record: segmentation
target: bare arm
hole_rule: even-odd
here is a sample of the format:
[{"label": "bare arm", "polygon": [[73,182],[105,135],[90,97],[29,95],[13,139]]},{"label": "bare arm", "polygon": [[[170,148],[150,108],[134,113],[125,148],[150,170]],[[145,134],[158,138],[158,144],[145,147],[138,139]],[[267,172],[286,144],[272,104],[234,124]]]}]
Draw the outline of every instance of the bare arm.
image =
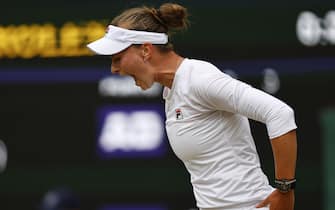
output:
[{"label": "bare arm", "polygon": [[[295,177],[296,162],[297,156],[297,144],[296,131],[294,130],[283,135],[273,139],[271,141],[272,148],[274,157],[275,167],[275,175],[276,179],[294,179]],[[294,189],[286,193],[282,193],[276,190],[271,194],[263,201],[257,205],[257,209],[263,207],[270,205],[270,210],[274,209],[277,210],[294,210],[294,199],[295,201]]]},{"label": "bare arm", "polygon": [[296,161],[297,157],[297,146],[296,131],[294,130],[283,135],[273,139],[271,141],[272,148],[274,157],[275,169],[275,175],[276,179],[291,179],[295,178]]}]

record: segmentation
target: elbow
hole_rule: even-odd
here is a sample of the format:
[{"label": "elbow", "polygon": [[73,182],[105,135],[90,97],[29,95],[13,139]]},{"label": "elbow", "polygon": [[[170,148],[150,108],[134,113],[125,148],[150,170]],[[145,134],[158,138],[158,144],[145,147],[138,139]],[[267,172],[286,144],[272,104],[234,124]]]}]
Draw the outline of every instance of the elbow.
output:
[{"label": "elbow", "polygon": [[293,108],[286,104],[281,104],[283,105],[279,106],[275,109],[273,109],[272,113],[268,119],[268,123],[274,123],[282,126],[286,124],[287,122],[294,121],[295,119],[295,113],[293,109]]},{"label": "elbow", "polygon": [[280,113],[281,116],[288,121],[296,119],[295,118],[295,113],[293,109],[293,108],[288,105],[287,105],[283,108],[282,109]]},{"label": "elbow", "polygon": [[285,105],[280,107],[276,112],[273,117],[267,124],[268,132],[270,139],[272,139],[278,137],[287,133],[297,128],[295,121],[295,113],[293,109],[289,106],[285,104]]}]

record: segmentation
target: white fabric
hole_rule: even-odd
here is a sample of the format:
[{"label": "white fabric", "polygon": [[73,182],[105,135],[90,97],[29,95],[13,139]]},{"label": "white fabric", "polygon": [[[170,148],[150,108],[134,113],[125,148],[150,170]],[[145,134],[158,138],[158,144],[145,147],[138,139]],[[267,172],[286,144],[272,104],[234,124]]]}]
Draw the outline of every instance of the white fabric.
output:
[{"label": "white fabric", "polygon": [[109,24],[107,32],[104,37],[93,42],[87,45],[87,47],[97,54],[106,55],[112,55],[118,53],[127,48],[133,44],[142,44],[147,42],[153,44],[164,44],[168,43],[168,35],[164,33],[160,33],[143,31],[130,30],[115,26]]},{"label": "white fabric", "polygon": [[251,203],[248,205],[249,204],[239,206],[232,209],[228,208],[211,208],[207,209],[201,208],[198,210],[269,210],[269,205],[265,207],[260,208],[256,208],[257,203],[253,202],[255,203]]},{"label": "white fabric", "polygon": [[270,138],[282,135],[296,128],[293,111],[289,106],[277,99],[240,81],[234,79],[223,73],[210,63],[197,60],[185,59],[177,70],[171,90],[165,87],[163,95],[165,100],[166,122],[166,128],[169,141],[174,152],[183,162],[190,174],[195,197],[199,208],[238,209],[242,206],[247,206],[251,203],[256,204],[267,197],[273,190],[261,168],[259,159],[251,132],[248,118],[266,123]]},{"label": "white fabric", "polygon": [[[269,210],[269,207],[256,208],[255,206],[257,205],[253,205],[248,207],[235,208],[232,210]],[[222,208],[212,208],[208,209],[198,209],[201,210],[228,210],[230,209]]]}]

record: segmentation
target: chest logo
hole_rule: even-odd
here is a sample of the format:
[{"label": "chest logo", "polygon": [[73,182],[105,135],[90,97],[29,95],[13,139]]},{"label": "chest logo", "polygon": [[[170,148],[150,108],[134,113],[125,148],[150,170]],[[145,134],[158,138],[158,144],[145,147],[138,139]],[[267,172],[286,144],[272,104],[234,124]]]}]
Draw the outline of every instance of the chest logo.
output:
[{"label": "chest logo", "polygon": [[176,120],[182,120],[183,119],[183,115],[181,110],[182,109],[178,108],[176,109],[175,110],[176,116]]}]

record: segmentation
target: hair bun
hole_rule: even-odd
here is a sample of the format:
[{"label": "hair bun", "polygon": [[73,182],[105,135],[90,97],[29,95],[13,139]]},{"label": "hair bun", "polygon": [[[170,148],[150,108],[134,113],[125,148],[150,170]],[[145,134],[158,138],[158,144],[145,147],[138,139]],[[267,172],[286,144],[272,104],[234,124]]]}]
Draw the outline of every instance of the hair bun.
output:
[{"label": "hair bun", "polygon": [[151,7],[150,12],[159,23],[168,31],[168,27],[167,25],[163,20],[161,16],[161,13],[159,9],[152,8]]},{"label": "hair bun", "polygon": [[175,29],[186,29],[188,25],[188,13],[186,8],[178,4],[172,3],[166,3],[161,5],[159,9],[155,9],[156,14],[168,28]]}]

